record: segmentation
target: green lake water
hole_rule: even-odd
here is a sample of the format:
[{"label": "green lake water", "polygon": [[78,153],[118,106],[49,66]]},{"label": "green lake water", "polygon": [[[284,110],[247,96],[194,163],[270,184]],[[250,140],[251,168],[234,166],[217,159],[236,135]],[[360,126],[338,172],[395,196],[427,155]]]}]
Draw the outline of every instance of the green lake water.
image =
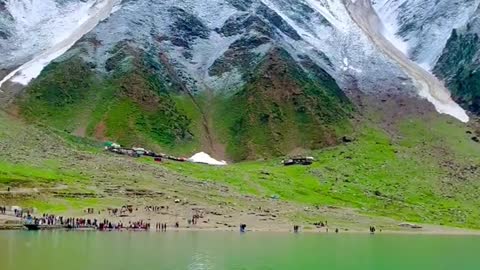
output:
[{"label": "green lake water", "polygon": [[88,270],[207,269],[273,269],[277,270],[288,269],[336,269],[375,270],[379,269],[392,270],[480,270],[480,237],[470,236],[436,236],[414,235],[324,234],[250,233],[243,234],[222,232],[174,232],[160,233],[138,232],[78,232],[56,231],[48,232],[10,231],[0,233],[0,270]]}]

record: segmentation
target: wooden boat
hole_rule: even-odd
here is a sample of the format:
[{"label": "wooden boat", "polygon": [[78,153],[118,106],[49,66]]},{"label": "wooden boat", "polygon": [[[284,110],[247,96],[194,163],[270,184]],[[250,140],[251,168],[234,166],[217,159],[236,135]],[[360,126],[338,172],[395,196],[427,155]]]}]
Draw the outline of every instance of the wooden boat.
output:
[{"label": "wooden boat", "polygon": [[67,226],[59,225],[50,225],[42,224],[44,225],[34,224],[24,224],[25,227],[29,230],[35,231],[36,230],[48,230],[65,229],[66,227]]},{"label": "wooden boat", "polygon": [[29,230],[38,230],[42,229],[40,227],[40,225],[36,224],[24,224],[25,227]]}]

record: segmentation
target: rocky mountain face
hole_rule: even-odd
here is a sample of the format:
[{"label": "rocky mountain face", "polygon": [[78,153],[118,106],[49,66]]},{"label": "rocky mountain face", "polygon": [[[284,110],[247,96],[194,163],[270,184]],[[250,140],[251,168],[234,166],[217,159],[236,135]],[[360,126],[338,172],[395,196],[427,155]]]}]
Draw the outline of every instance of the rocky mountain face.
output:
[{"label": "rocky mountain face", "polygon": [[387,37],[413,60],[428,70],[432,69],[440,56],[453,29],[465,26],[465,25],[480,4],[480,0],[441,0],[437,1],[419,0],[373,0],[375,9],[381,18],[385,26],[385,33]]},{"label": "rocky mountain face", "polygon": [[470,111],[478,114],[479,110],[480,93],[478,89],[478,82],[476,72],[479,66],[478,57],[479,10],[480,0],[459,0],[437,1],[413,0],[376,0],[374,6],[384,23],[386,36],[400,49],[406,53],[411,59],[443,80],[457,102]]},{"label": "rocky mountain face", "polygon": [[15,0],[0,0],[0,49],[2,53],[0,56],[1,68],[10,69],[17,67],[33,58],[34,56],[55,45],[55,43],[67,36],[80,24],[87,18],[91,9],[98,2],[90,0],[89,1],[69,0],[31,0],[27,1]]},{"label": "rocky mountain face", "polygon": [[480,45],[479,41],[480,29],[480,9],[477,9],[466,25],[460,28],[454,29],[433,71],[439,77],[444,79],[452,93],[458,100],[462,104],[471,111],[475,113],[480,113]]},{"label": "rocky mountain face", "polygon": [[[389,84],[392,89],[401,88],[399,82],[408,80],[402,72],[373,46],[351,19],[341,1],[326,1],[331,10],[325,10],[315,1],[268,0],[236,1],[215,0],[206,2],[196,0],[174,1],[124,1],[121,8],[107,20],[86,36],[84,40],[96,40],[101,44],[92,53],[82,55],[87,61],[96,63],[99,71],[108,71],[105,64],[117,44],[127,42],[137,49],[153,54],[164,53],[194,93],[208,88],[224,92],[242,85],[246,82],[245,77],[259,61],[265,55],[273,48],[280,47],[287,51],[297,62],[309,58],[336,79],[339,84],[346,87],[353,83],[367,92],[378,86],[388,90]],[[84,42],[76,47],[82,46],[87,50],[91,49],[91,45]],[[391,82],[391,78],[400,78],[395,82]],[[383,69],[382,73],[377,72],[379,66]],[[376,65],[366,65],[365,61]]]},{"label": "rocky mountain face", "polygon": [[6,83],[26,85],[33,79],[37,77],[46,65],[63,54],[79,39],[91,30],[102,20],[108,17],[120,0],[41,0],[24,1],[20,0],[3,1],[3,15],[0,19],[0,29],[4,34],[4,38],[0,39],[0,48],[3,52],[0,57],[0,72],[8,74],[0,81],[0,88]]},{"label": "rocky mountain face", "polygon": [[[452,106],[448,96],[438,101],[435,92],[439,89],[418,89],[422,82],[404,65],[429,67],[445,62],[455,47],[448,33],[466,23],[473,24],[473,14],[478,6],[478,0],[439,0],[435,4],[425,0],[374,1],[356,0],[373,6],[372,12],[355,15],[379,18],[378,29],[393,46],[414,61],[400,63],[355,20],[349,7],[355,1],[327,0],[160,0],[52,0],[44,1],[2,0],[0,4],[0,51],[0,68],[6,74],[0,95],[18,96],[11,83],[29,84],[20,99],[13,99],[24,117],[33,121],[40,121],[79,136],[116,140],[124,144],[152,145],[182,153],[203,149],[220,157],[237,160],[284,154],[299,148],[316,148],[334,144],[348,132],[354,107],[345,93],[357,91],[369,94],[391,94],[414,95],[425,90],[433,104],[447,102],[442,106]],[[30,83],[29,76],[32,66],[44,72]],[[458,94],[468,90],[451,90],[458,101],[467,102]],[[450,78],[454,69],[438,72],[434,73]]]}]

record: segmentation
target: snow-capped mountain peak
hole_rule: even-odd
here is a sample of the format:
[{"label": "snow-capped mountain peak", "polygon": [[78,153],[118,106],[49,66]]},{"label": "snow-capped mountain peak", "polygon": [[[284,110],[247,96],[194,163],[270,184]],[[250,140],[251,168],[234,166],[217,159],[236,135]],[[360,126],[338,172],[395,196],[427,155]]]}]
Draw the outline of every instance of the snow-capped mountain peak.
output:
[{"label": "snow-capped mountain peak", "polygon": [[8,0],[0,2],[0,12],[5,15],[0,20],[0,47],[3,52],[0,56],[0,67],[7,75],[0,81],[0,86],[8,81],[25,85],[40,73],[44,66],[62,55],[78,55],[95,66],[97,72],[109,73],[108,62],[120,44],[126,44],[151,55],[161,55],[156,61],[160,65],[168,64],[192,93],[207,89],[226,92],[244,85],[251,70],[272,48],[282,48],[307,70],[305,63],[306,59],[329,73],[344,90],[355,89],[371,94],[377,92],[415,93],[431,102],[439,112],[449,114],[463,121],[468,121],[468,116],[450,97],[448,90],[429,71],[439,58],[452,30],[465,24],[477,9],[480,0],[440,0],[435,2],[424,0],[218,0],[207,1],[193,0],[139,1],[98,0]]}]

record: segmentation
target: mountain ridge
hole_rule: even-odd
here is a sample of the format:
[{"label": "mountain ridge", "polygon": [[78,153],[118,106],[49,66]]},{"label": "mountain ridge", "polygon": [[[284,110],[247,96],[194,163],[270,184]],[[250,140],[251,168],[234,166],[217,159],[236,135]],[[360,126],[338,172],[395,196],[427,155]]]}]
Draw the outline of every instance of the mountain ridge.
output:
[{"label": "mountain ridge", "polygon": [[[128,205],[170,205],[170,212],[162,216],[162,223],[190,219],[193,206],[214,214],[205,226],[219,227],[246,222],[270,227],[265,215],[267,209],[272,224],[304,224],[313,228],[321,219],[349,230],[363,230],[373,224],[379,228],[397,231],[400,223],[431,224],[473,228],[480,228],[480,203],[478,199],[480,166],[480,122],[477,114],[478,27],[475,13],[470,13],[478,1],[437,0],[439,9],[428,0],[392,0],[379,9],[387,1],[295,0],[165,0],[124,0],[113,6],[109,16],[80,38],[64,53],[47,64],[39,76],[26,86],[9,81],[0,87],[0,204],[36,208],[41,212],[80,217],[86,208],[105,209]],[[58,42],[56,33],[79,22],[68,9],[77,6],[88,14],[98,14],[94,6],[114,2],[98,0],[0,0],[0,14],[12,13],[12,20],[0,21],[0,33],[10,33],[0,37],[0,55],[0,74],[23,77],[10,72],[31,61],[31,52],[35,55]],[[431,71],[446,83],[458,103],[469,110],[470,121],[465,123],[437,112],[434,104],[418,96],[424,83],[433,88],[439,84],[420,59],[436,65]],[[135,158],[103,151],[105,141],[115,141],[127,147],[144,147],[157,153],[185,157],[203,151],[230,164],[221,167],[168,160],[155,161],[150,157]],[[282,159],[297,155],[315,157],[312,166],[283,166]],[[51,12],[26,22],[14,14],[36,15],[35,10],[52,7]],[[21,38],[23,32],[32,33],[31,42],[13,39],[17,27]],[[46,25],[50,15],[58,13],[68,16]],[[45,23],[34,33],[29,24]],[[447,32],[438,36],[428,34],[439,29]],[[351,10],[363,4],[368,10]],[[44,4],[35,9],[29,3]],[[457,28],[465,19],[467,26]]]},{"label": "mountain ridge", "polygon": [[[226,123],[214,119],[215,109],[226,105],[214,103],[221,102],[236,106],[228,101],[249,85],[251,79],[268,73],[257,68],[272,51],[279,49],[288,54],[290,67],[294,63],[303,73],[300,85],[313,78],[318,89],[329,89],[329,95],[340,104],[347,104],[344,98],[336,99],[338,89],[381,95],[386,93],[427,97],[439,110],[465,120],[465,116],[439,82],[425,84],[395,58],[381,50],[379,43],[372,42],[367,32],[378,31],[363,28],[351,15],[349,6],[361,3],[373,4],[370,12],[379,14],[379,34],[400,51],[392,36],[403,42],[415,44],[411,37],[417,31],[410,28],[408,34],[404,30],[414,23],[414,18],[405,15],[410,8],[422,7],[433,11],[433,7],[422,0],[409,0],[384,2],[324,0],[285,0],[217,1],[201,2],[194,0],[153,2],[148,0],[115,2],[89,0],[78,4],[74,0],[60,4],[51,0],[57,11],[79,4],[86,8],[114,2],[113,13],[75,43],[65,54],[53,61],[28,88],[20,103],[16,98],[18,87],[3,87],[6,99],[18,103],[31,121],[40,121],[82,136],[115,140],[128,144],[145,144],[173,150],[178,147],[181,151],[206,150],[226,157],[229,141]],[[453,29],[471,15],[472,8],[479,3],[475,0],[464,3],[458,11],[446,11],[447,17],[421,15],[428,26],[441,25],[448,29]],[[335,127],[327,123],[329,118],[323,113],[325,119],[317,120],[316,133],[333,128],[332,136],[309,146],[314,148],[332,144],[347,133],[348,120]],[[340,107],[331,105],[331,101],[321,97],[321,91],[309,94],[316,103],[307,105],[307,109],[322,115],[322,107],[326,106],[341,119],[352,118]],[[87,89],[81,90],[67,83],[62,77],[75,79],[76,74],[68,74],[68,70],[54,70],[73,60],[73,66],[80,66],[79,72],[93,82],[83,82],[81,76],[77,81],[78,86],[87,83]],[[55,110],[55,101],[49,100],[48,94],[58,88],[62,93],[86,91],[78,96],[66,97],[64,109],[71,115]],[[74,110],[68,105],[72,97],[78,97],[84,104]],[[418,69],[417,75],[432,81],[437,80],[425,71]],[[283,92],[282,86],[275,86],[269,90],[270,97]],[[262,147],[267,145],[276,155],[289,153],[287,148],[279,152],[263,140]],[[126,112],[126,123],[120,123],[122,119],[107,112]],[[13,9],[18,13],[20,9],[7,0],[3,12]],[[395,15],[396,21],[385,21],[385,14]],[[420,51],[424,43],[411,46],[413,51]],[[300,141],[288,148],[304,147]],[[261,156],[247,154],[242,157],[257,158]],[[292,106],[293,100],[287,100],[285,105]],[[286,121],[294,121],[293,113]],[[406,55],[416,59],[415,53]],[[0,68],[10,69],[5,63]],[[294,86],[296,78],[290,77]],[[455,100],[465,100],[454,95]],[[257,120],[266,116],[256,115]],[[295,130],[302,125],[298,121]],[[441,9],[434,14],[443,14]],[[27,8],[21,12],[29,14]],[[95,120],[84,120],[92,116]],[[277,142],[288,144],[288,140]]]}]

